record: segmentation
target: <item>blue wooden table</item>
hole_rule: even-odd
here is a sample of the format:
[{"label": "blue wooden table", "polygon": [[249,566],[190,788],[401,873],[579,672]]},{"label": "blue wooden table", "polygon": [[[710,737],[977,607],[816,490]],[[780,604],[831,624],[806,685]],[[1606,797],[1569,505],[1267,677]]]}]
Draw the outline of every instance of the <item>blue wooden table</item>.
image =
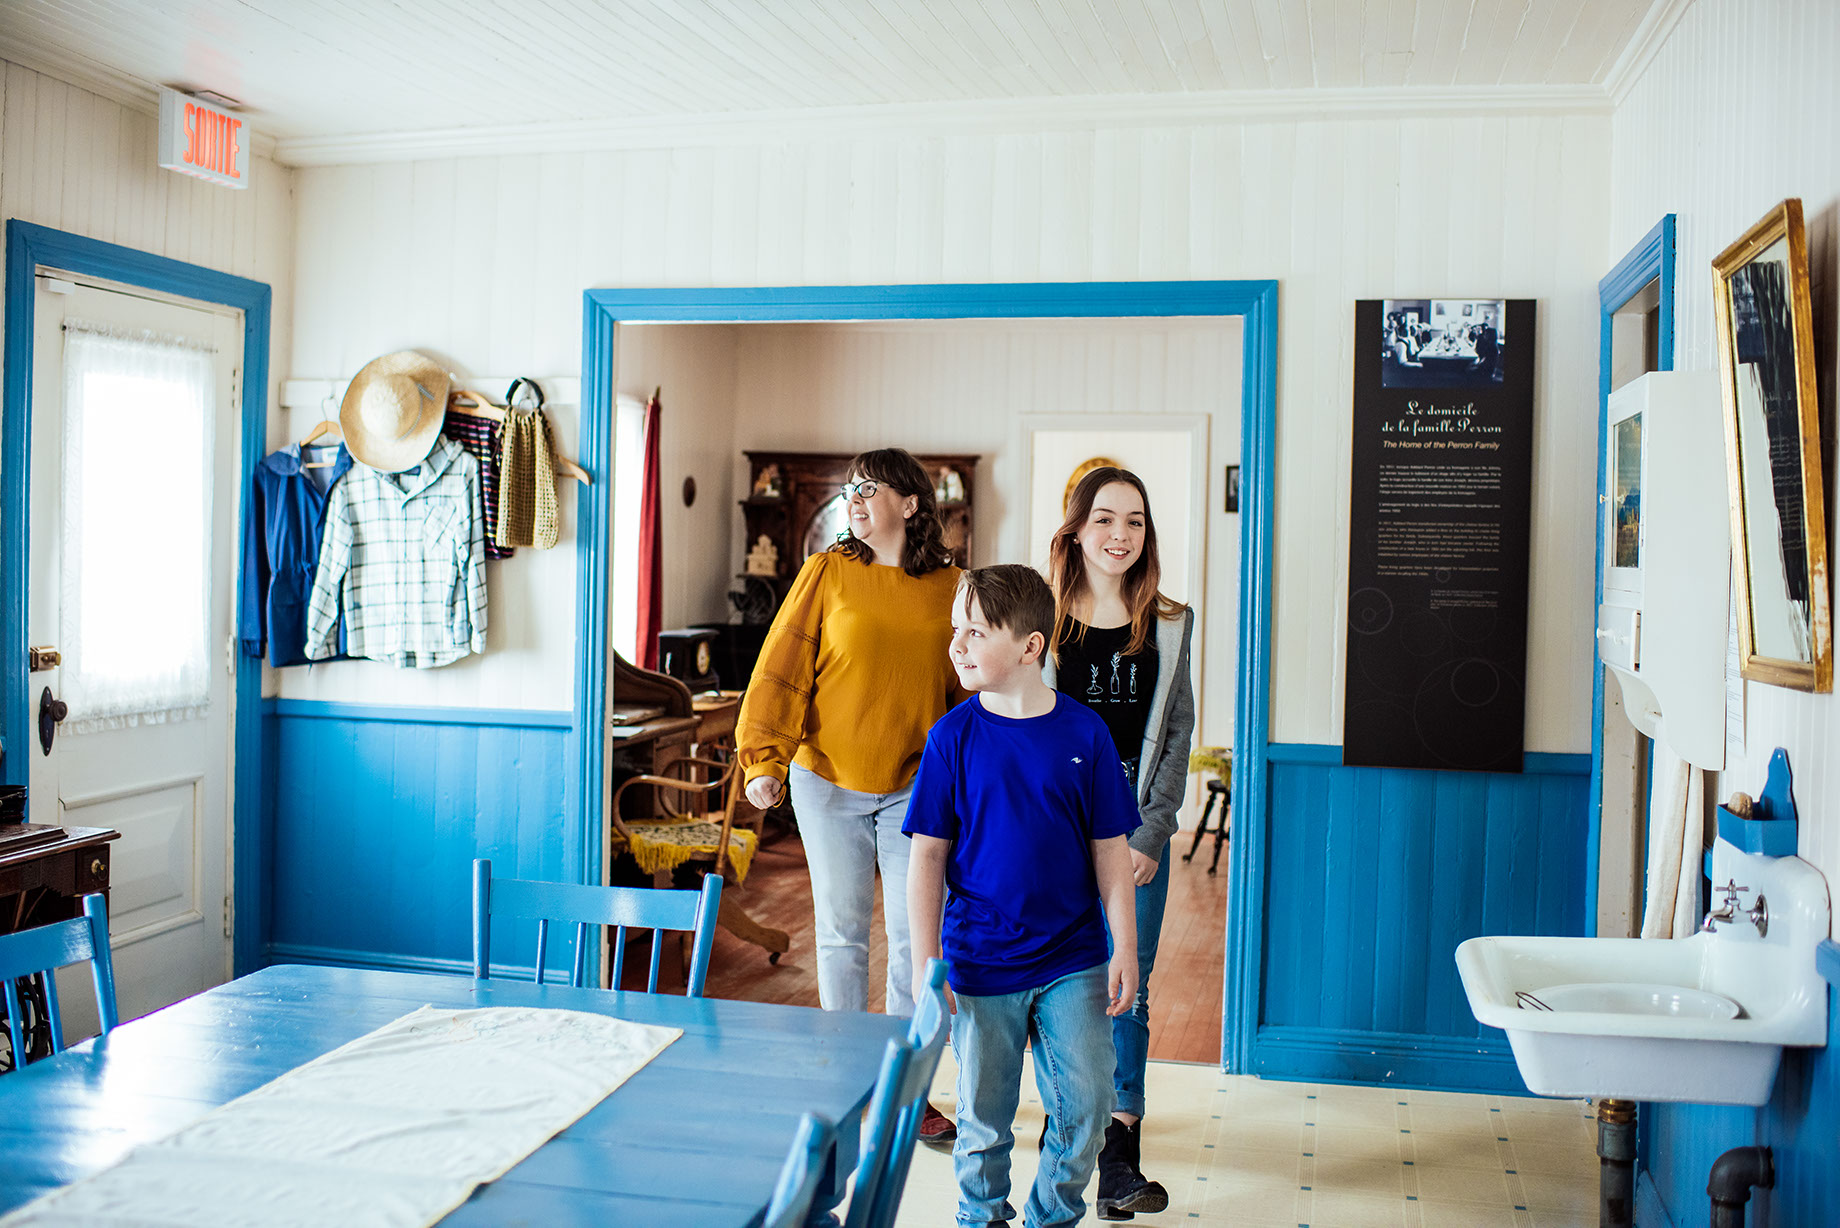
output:
[{"label": "blue wooden table", "polygon": [[803,1111],[815,1111],[840,1123],[839,1160],[820,1189],[820,1203],[836,1205],[856,1153],[856,1130],[889,1038],[901,1034],[905,1020],[786,1006],[534,985],[524,982],[306,966],[274,966],[189,999],[0,1079],[0,1214],[115,1162],[136,1144],[158,1138],[292,1069],[425,1004],[446,1008],[529,1006],[582,1010],[683,1029],[682,1037],[587,1114],[442,1221],[443,1225],[746,1226],[759,1222]]}]

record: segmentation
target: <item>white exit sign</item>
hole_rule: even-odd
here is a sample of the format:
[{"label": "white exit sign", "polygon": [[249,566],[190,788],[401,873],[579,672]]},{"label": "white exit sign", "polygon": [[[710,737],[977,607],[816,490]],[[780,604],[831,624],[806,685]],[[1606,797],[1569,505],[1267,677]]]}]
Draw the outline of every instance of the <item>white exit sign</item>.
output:
[{"label": "white exit sign", "polygon": [[249,133],[241,117],[203,100],[163,87],[160,93],[160,116],[158,146],[158,166],[234,189],[247,188]]}]

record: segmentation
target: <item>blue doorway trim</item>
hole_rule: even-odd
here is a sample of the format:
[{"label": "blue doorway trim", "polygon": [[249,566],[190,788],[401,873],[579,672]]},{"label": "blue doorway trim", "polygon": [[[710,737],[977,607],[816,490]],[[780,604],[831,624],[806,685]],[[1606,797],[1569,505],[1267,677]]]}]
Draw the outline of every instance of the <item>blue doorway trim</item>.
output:
[{"label": "blue doorway trim", "polygon": [[[33,738],[27,665],[29,546],[29,465],[35,322],[35,273],[40,266],[241,310],[244,314],[243,404],[238,483],[242,491],[266,445],[269,348],[272,292],[268,285],[164,257],[14,219],[6,227],[5,367],[0,428],[0,751],[0,782],[26,784]],[[261,820],[260,662],[238,653],[235,682],[234,775],[230,793],[234,909],[233,969],[238,976],[259,966],[264,937],[262,874],[265,834]]]},{"label": "blue doorway trim", "polygon": [[[1238,685],[1235,716],[1235,803],[1241,814],[1264,814],[1270,683],[1271,560],[1276,413],[1277,281],[1186,281],[1146,282],[910,285],[684,289],[588,290],[584,295],[582,450],[585,466],[596,475],[610,474],[617,324],[925,319],[1237,316],[1243,320],[1241,411],[1242,486]],[[580,553],[574,762],[581,790],[582,881],[599,881],[603,797],[605,690],[607,654],[608,482],[603,478],[578,493]],[[1228,846],[1229,880],[1222,1046],[1222,1064],[1229,1070],[1250,1070],[1258,1014],[1265,848],[1262,823],[1245,823]]]},{"label": "blue doorway trim", "polygon": [[[1607,403],[1610,390],[1614,315],[1651,282],[1659,281],[1657,367],[1665,372],[1674,368],[1675,312],[1676,214],[1667,214],[1599,281],[1600,313],[1600,359],[1597,476],[1594,489],[1602,486],[1607,460]],[[1597,930],[1603,782],[1603,667],[1593,637],[1592,744],[1585,879],[1583,933],[1595,937]],[[1604,516],[1597,512],[1593,624],[1603,598]]]}]

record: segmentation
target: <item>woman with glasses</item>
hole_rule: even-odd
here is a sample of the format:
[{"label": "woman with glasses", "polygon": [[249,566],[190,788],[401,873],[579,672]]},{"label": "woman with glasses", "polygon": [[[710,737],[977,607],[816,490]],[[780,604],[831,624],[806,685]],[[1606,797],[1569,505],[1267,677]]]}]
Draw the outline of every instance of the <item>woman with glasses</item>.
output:
[{"label": "woman with glasses", "polygon": [[1106,723],[1139,807],[1141,824],[1128,840],[1134,877],[1139,976],[1133,1008],[1113,1020],[1116,1104],[1098,1162],[1097,1212],[1101,1220],[1130,1219],[1136,1212],[1155,1213],[1168,1207],[1166,1188],[1141,1173],[1140,1132],[1149,1041],[1149,985],[1169,887],[1169,844],[1187,788],[1189,746],[1195,725],[1190,663],[1193,610],[1161,595],[1157,540],[1145,485],[1135,473],[1107,465],[1085,475],[1070,494],[1064,521],[1050,543],[1050,579],[1056,602],[1054,651],[1045,669],[1048,684],[1093,708]]},{"label": "woman with glasses", "polygon": [[962,696],[949,657],[951,603],[960,573],[945,546],[930,478],[917,460],[903,449],[887,448],[856,456],[842,490],[849,526],[833,547],[806,560],[768,633],[738,716],[737,741],[749,802],[766,809],[789,787],[804,843],[813,891],[820,999],[824,1009],[865,1010],[868,1002],[868,953],[874,882],[879,865],[888,948],[885,1001],[888,1014],[913,1014],[911,951],[906,899],[909,841],[901,832],[914,777],[929,728]]}]

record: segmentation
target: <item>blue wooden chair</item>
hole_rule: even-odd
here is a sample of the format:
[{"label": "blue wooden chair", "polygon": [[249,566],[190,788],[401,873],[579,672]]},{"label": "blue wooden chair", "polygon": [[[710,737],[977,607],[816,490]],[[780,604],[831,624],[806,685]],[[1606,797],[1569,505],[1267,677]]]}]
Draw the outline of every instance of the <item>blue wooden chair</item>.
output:
[{"label": "blue wooden chair", "polygon": [[584,986],[590,926],[615,926],[611,984],[617,988],[623,968],[628,927],[653,930],[653,938],[647,992],[657,992],[665,931],[694,931],[694,945],[687,973],[687,996],[700,997],[703,993],[722,887],[720,875],[705,875],[701,891],[597,886],[492,878],[490,860],[478,859],[473,862],[473,928],[474,978],[487,979],[490,975],[490,921],[493,916],[515,916],[538,920],[535,981],[543,984],[549,919],[576,922],[575,953],[570,984]]},{"label": "blue wooden chair", "polygon": [[947,967],[943,960],[929,960],[926,976],[926,989],[918,1003],[907,1043],[891,1039],[865,1121],[855,1183],[845,1228],[893,1228],[904,1189],[927,1096],[947,1038],[947,1013],[944,995]]},{"label": "blue wooden chair", "polygon": [[90,961],[102,1034],[107,1034],[118,1022],[106,904],[101,894],[89,894],[82,898],[83,917],[0,936],[0,980],[3,984],[14,1067],[24,1066],[27,1052],[24,1003],[15,978],[41,974],[52,1053],[61,1052],[64,1048],[55,974],[58,968],[85,961]]},{"label": "blue wooden chair", "polygon": [[809,1112],[804,1114],[768,1206],[762,1228],[804,1228],[816,1190],[835,1138],[834,1128],[827,1119]]}]

